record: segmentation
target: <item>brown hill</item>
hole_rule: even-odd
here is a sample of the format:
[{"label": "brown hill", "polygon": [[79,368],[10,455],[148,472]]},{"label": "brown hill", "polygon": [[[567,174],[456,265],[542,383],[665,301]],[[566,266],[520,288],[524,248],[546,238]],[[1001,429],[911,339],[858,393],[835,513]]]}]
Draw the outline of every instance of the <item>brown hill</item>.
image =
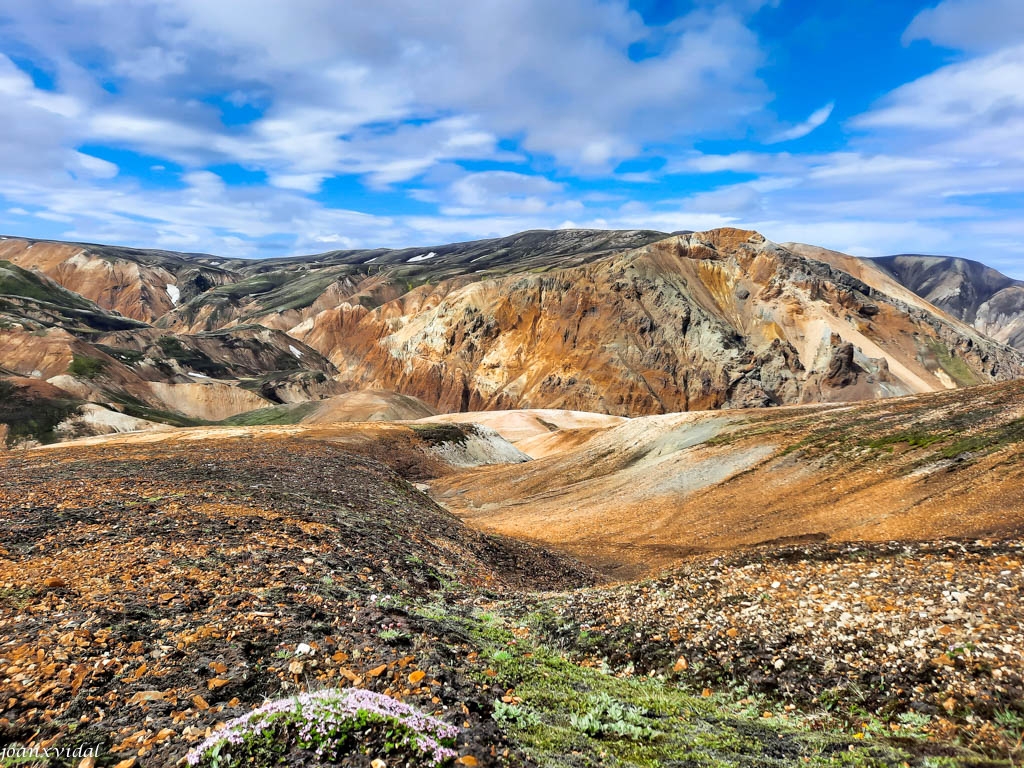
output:
[{"label": "brown hill", "polygon": [[133,319],[150,322],[170,311],[176,304],[210,288],[236,279],[230,272],[199,263],[183,254],[165,251],[148,251],[128,248],[5,237],[0,239],[0,257],[18,266],[44,274],[62,286],[94,302],[100,307]]},{"label": "brown hill", "polygon": [[[18,375],[42,378],[79,398],[146,419],[181,424],[220,419],[281,404],[301,404],[364,390],[390,390],[444,412],[534,408],[596,412],[623,416],[706,409],[857,400],[937,390],[1010,378],[1024,373],[1024,355],[999,345],[918,297],[881,269],[850,257],[804,246],[781,247],[752,232],[725,229],[667,237],[654,232],[577,230],[527,232],[504,238],[423,249],[347,251],[268,261],[219,260],[211,256],[8,238],[0,239],[0,316],[0,366]],[[563,437],[539,437],[534,452],[554,449]],[[303,420],[290,410],[252,416]],[[393,419],[400,413],[385,407],[371,411]]]},{"label": "brown hill", "polygon": [[718,230],[675,237],[573,268],[466,283],[456,279],[421,286],[374,309],[344,303],[289,331],[326,355],[353,386],[382,386],[419,397],[443,411],[521,408],[558,408],[626,415],[820,401],[843,401],[931,391],[1013,377],[1024,373],[1024,358],[917,299],[910,303],[904,288],[895,297],[827,264],[798,255],[752,232]]},{"label": "brown hill", "polygon": [[759,544],[809,540],[924,540],[953,536],[976,537],[1021,533],[1024,521],[1024,382],[1014,382],[851,405],[812,405],[760,411],[726,411],[642,417],[602,430],[589,430],[580,444],[563,437],[562,449],[524,465],[491,468],[436,480],[432,493],[462,517],[480,527],[557,546],[621,578],[652,571],[686,555]]}]

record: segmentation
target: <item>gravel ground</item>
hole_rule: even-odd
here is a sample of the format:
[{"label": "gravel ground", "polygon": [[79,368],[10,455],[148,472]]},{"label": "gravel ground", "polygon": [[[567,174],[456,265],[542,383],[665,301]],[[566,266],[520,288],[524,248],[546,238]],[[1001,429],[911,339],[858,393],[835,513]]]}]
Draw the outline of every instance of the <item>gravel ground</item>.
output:
[{"label": "gravel ground", "polygon": [[[0,518],[4,533],[0,545],[0,746],[10,743],[99,745],[105,758],[99,765],[173,765],[218,723],[243,714],[267,699],[326,686],[360,686],[407,701],[460,727],[459,753],[483,765],[516,763],[490,715],[494,694],[472,676],[478,671],[473,646],[456,626],[423,618],[425,606],[442,616],[465,614],[483,593],[512,590],[525,576],[551,587],[588,582],[588,572],[579,565],[526,544],[470,530],[380,462],[330,443],[284,439],[260,441],[229,439],[202,442],[79,447],[0,456]],[[401,464],[403,448],[392,441],[390,460]],[[415,466],[415,451],[406,453],[407,465]]]},{"label": "gravel ground", "polygon": [[532,605],[548,617],[541,632],[585,663],[609,665],[620,674],[664,675],[707,695],[739,686],[808,712],[825,710],[855,725],[870,714],[898,732],[901,722],[927,722],[930,733],[1001,751],[1011,747],[1024,722],[1024,544],[1018,539],[851,545],[806,544],[695,560],[659,579],[609,588],[582,590]]}]

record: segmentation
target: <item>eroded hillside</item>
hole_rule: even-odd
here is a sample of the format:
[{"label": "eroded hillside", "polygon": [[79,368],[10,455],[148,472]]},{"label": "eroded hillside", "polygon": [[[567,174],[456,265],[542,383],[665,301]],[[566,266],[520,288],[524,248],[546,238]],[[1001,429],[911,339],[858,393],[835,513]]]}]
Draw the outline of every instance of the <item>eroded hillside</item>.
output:
[{"label": "eroded hillside", "polygon": [[557,432],[545,441],[538,459],[522,466],[488,468],[434,480],[432,493],[448,507],[477,526],[562,548],[620,577],[633,577],[664,567],[683,556],[775,542],[925,540],[950,536],[979,537],[1021,534],[1024,521],[1024,382],[1015,382],[851,405],[789,407],[770,410],[690,413],[646,417],[576,436],[571,428]]},{"label": "eroded hillside", "polygon": [[348,304],[326,311],[290,331],[330,357],[345,378],[364,386],[371,383],[415,395],[445,411],[521,408],[562,408],[628,415],[722,408],[855,400],[945,389],[1021,376],[1023,357],[918,300],[912,305],[823,262],[803,257],[750,232],[719,230],[675,237],[578,267],[464,284],[454,281],[422,286],[373,310]]},{"label": "eroded hillside", "polygon": [[[226,260],[204,255],[0,238],[0,312],[0,373],[46,382],[90,409],[76,411],[75,427],[32,434],[6,421],[23,442],[112,429],[113,423],[193,425],[237,418],[242,423],[287,423],[334,418],[421,416],[429,413],[532,408],[585,411],[624,416],[713,409],[854,401],[955,388],[1024,376],[1024,353],[1008,348],[929,304],[876,265],[810,246],[779,246],[752,232],[726,229],[667,237],[652,231],[558,230],[422,249],[344,251],[267,261]],[[372,406],[372,389],[412,399],[400,406]],[[344,407],[338,397],[363,398],[358,408]]]}]

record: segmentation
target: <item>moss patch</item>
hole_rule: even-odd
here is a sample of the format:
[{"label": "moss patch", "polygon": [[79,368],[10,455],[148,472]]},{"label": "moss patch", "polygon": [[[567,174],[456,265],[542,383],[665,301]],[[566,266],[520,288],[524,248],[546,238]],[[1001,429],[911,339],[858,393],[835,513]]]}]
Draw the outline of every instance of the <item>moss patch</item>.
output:
[{"label": "moss patch", "polygon": [[79,412],[81,401],[69,398],[63,399],[35,396],[26,390],[7,380],[0,379],[0,423],[8,425],[7,444],[12,445],[27,439],[33,439],[45,444],[53,442],[58,438],[53,431],[60,423]]}]

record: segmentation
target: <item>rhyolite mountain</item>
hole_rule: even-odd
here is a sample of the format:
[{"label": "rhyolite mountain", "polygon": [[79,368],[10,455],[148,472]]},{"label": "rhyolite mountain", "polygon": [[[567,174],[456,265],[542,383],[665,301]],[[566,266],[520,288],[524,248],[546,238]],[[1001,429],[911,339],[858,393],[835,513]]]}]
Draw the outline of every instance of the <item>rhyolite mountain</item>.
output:
[{"label": "rhyolite mountain", "polygon": [[992,338],[1024,351],[1024,281],[1013,279],[977,261],[951,257],[904,254],[873,259],[877,264],[901,283],[939,308],[968,323]]},{"label": "rhyolite mountain", "polygon": [[[0,373],[29,393],[31,381],[44,381],[66,393],[70,403],[96,403],[133,417],[174,424],[209,422],[259,411],[258,419],[302,420],[309,409],[272,407],[336,397],[370,388],[422,400],[424,412],[561,407],[626,416],[690,410],[858,400],[940,390],[1024,376],[1024,354],[995,340],[909,291],[891,269],[814,247],[774,244],[755,232],[722,229],[699,233],[579,230],[531,231],[509,237],[423,248],[334,251],[310,256],[257,260],[7,237],[0,241]],[[353,413],[350,405],[338,405],[321,413]]]}]

